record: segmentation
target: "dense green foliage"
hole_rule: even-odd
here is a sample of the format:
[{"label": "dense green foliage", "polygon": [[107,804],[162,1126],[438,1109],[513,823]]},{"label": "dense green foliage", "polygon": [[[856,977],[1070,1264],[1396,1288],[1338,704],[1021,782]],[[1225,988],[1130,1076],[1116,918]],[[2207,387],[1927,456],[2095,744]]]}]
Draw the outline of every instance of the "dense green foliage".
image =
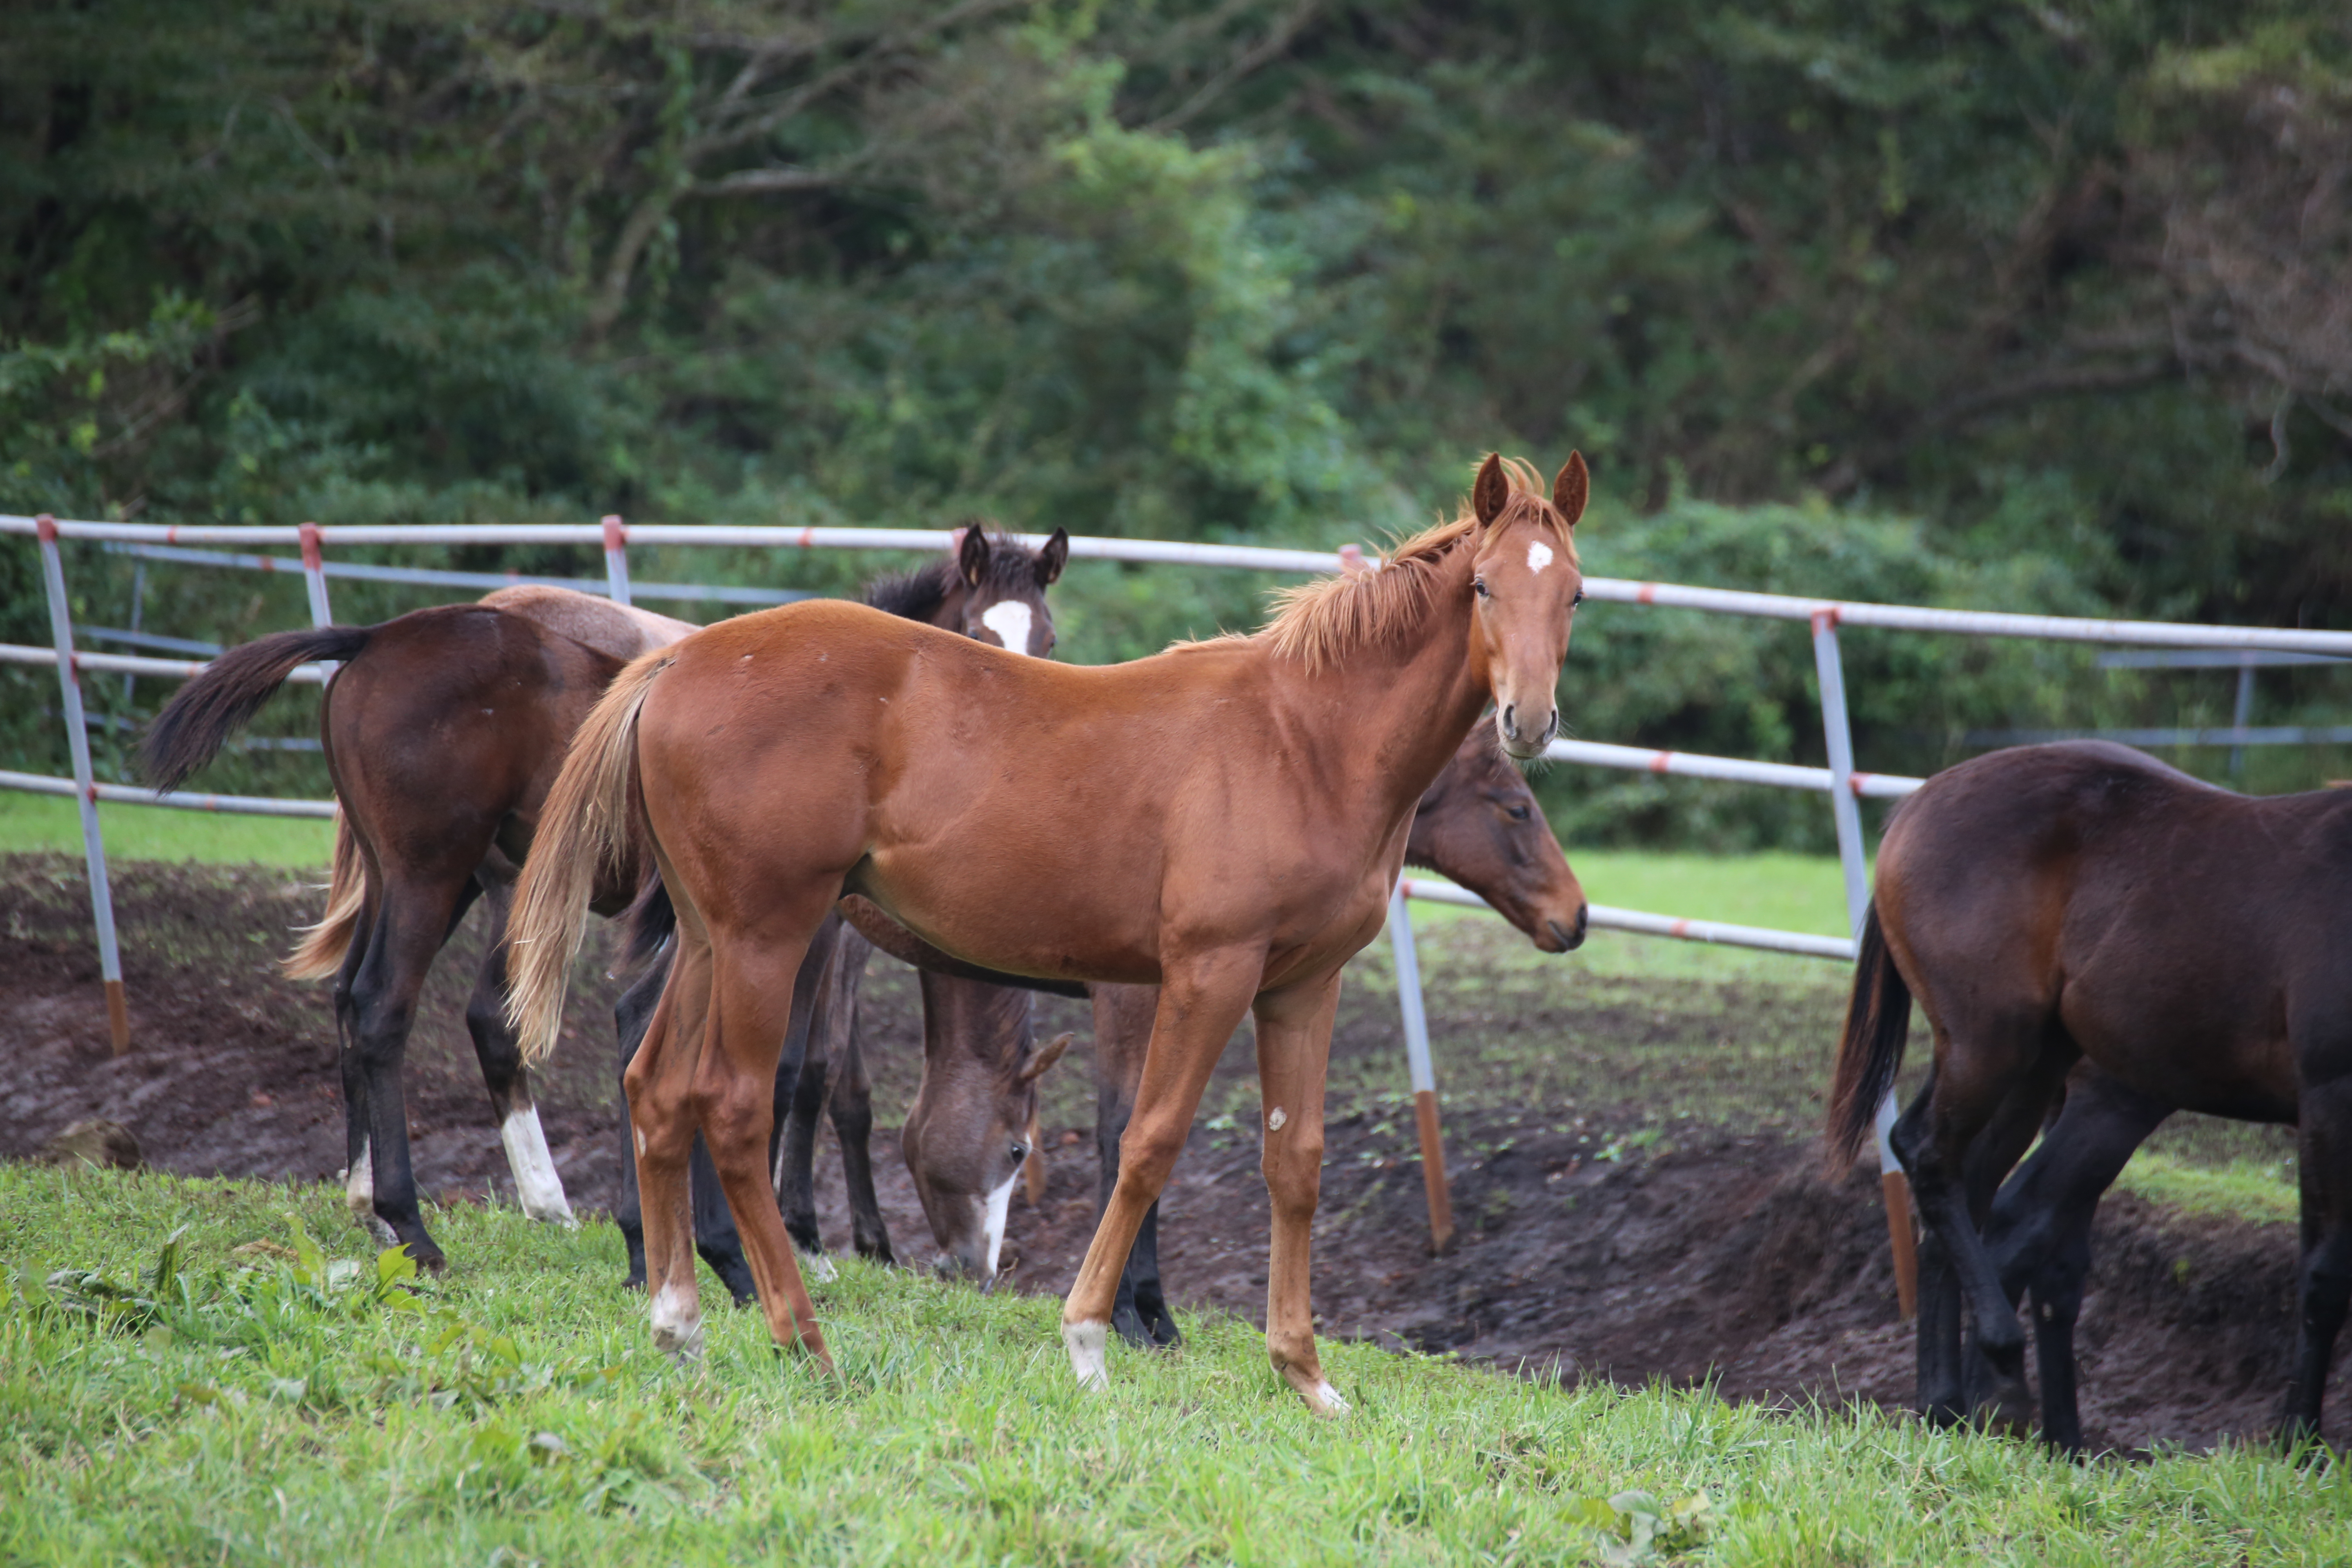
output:
[{"label": "dense green foliage", "polygon": [[[1335,543],[1411,525],[1449,501],[1483,449],[1593,457],[1601,493],[1585,550],[1592,570],[1882,599],[2352,626],[2352,28],[2322,0],[1720,4],[1212,3],[514,4],[92,0],[12,13],[0,82],[0,507],[163,521],[640,520],[940,525],[971,513],[1081,532]],[[1572,673],[1581,733],[1795,758],[1818,756],[1808,668],[1792,632],[1592,615]],[[2051,654],[1855,638],[1853,683],[1870,765],[1931,768],[1988,725],[2225,721],[2226,676],[2114,677]],[[1067,656],[1107,659],[1255,616],[1256,583],[1088,567],[1064,592]],[[1708,796],[1696,816],[1636,786],[1549,784],[1580,831],[1730,843],[1821,839],[1818,804]],[[299,598],[245,578],[158,573],[148,625],[232,640],[299,618]],[[39,681],[0,673],[0,752],[56,767]],[[665,577],[766,576],[838,592],[874,563],[681,559]],[[2341,720],[2341,672],[2268,675],[2258,722]],[[0,548],[0,638],[42,640],[28,549]],[[92,554],[73,563],[88,616],[120,625],[128,564]],[[2258,787],[2347,772],[2340,752],[2257,757]],[[584,551],[450,552],[458,563],[580,572]],[[312,763],[266,757],[223,773],[258,787],[320,787]],[[338,592],[345,618],[390,613],[419,596]]]},{"label": "dense green foliage", "polygon": [[442,1214],[458,1268],[411,1296],[397,1258],[331,1258],[355,1239],[328,1189],[0,1168],[0,1557],[28,1562],[720,1563],[2280,1563],[2341,1560],[2352,1515],[2339,1466],[2248,1449],[2077,1467],[2007,1438],[1932,1431],[1868,1411],[1776,1413],[1695,1392],[1550,1386],[1350,1343],[1329,1347],[1327,1364],[1357,1412],[1340,1424],[1316,1423],[1273,1375],[1248,1324],[1188,1319],[1182,1354],[1113,1353],[1111,1391],[1085,1396],[1069,1379],[1048,1298],[995,1295],[852,1261],[818,1294],[841,1378],[772,1355],[756,1313],[717,1312],[702,1367],[675,1370],[654,1353],[619,1275],[619,1234],[601,1222],[570,1232],[468,1206]]}]

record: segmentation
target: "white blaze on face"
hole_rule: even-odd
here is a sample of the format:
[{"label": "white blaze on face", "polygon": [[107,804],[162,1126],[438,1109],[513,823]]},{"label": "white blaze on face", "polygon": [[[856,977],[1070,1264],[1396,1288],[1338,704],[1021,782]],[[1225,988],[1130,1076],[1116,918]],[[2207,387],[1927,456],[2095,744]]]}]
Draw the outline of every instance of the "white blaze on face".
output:
[{"label": "white blaze on face", "polygon": [[1000,1252],[1006,1227],[1012,1192],[1019,1174],[1017,1170],[984,1197],[983,1235],[985,1245],[985,1265],[984,1279],[993,1279],[997,1272]]},{"label": "white blaze on face", "polygon": [[500,1124],[500,1137],[515,1179],[520,1205],[530,1218],[570,1226],[576,1225],[548,1147],[535,1105],[510,1112]]},{"label": "white blaze on face", "polygon": [[996,634],[1007,650],[1026,656],[1029,650],[1033,616],[1030,607],[1024,604],[1007,600],[992,605],[981,616],[982,624]]},{"label": "white blaze on face", "polygon": [[1550,564],[1554,558],[1554,552],[1547,544],[1539,541],[1530,542],[1528,549],[1528,564],[1532,573],[1539,574]]}]

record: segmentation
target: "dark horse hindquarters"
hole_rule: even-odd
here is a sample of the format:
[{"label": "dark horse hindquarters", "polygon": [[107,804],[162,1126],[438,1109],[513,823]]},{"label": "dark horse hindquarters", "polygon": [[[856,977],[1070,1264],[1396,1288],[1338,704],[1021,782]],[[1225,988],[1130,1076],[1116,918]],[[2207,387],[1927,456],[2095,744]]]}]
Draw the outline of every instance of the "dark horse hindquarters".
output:
[{"label": "dark horse hindquarters", "polygon": [[[1901,988],[1916,994],[1936,1032],[1934,1071],[1894,1132],[1928,1234],[1922,1258],[1919,1402],[1937,1419],[1957,1420],[1976,1405],[1962,1352],[1961,1303],[1993,1382],[1988,1400],[2012,1419],[2027,1407],[2015,1298],[2030,1289],[2042,1340],[2046,1436],[2066,1447],[2079,1444],[2069,1332],[2087,1260],[2090,1212],[2137,1142],[2173,1109],[2300,1125],[2305,1208],[2302,1325],[2286,1413],[2291,1428],[2315,1430],[2327,1362],[2352,1294],[2352,794],[2249,798],[2207,785],[2129,749],[2101,742],[2071,742],[1991,753],[1937,774],[1897,813],[1880,853],[1873,923],[1884,930],[1885,955],[1862,965],[1840,1062],[1832,1149],[1850,1157],[1901,1054]],[[1995,1194],[2063,1092],[2066,1103],[2032,1162]]]}]

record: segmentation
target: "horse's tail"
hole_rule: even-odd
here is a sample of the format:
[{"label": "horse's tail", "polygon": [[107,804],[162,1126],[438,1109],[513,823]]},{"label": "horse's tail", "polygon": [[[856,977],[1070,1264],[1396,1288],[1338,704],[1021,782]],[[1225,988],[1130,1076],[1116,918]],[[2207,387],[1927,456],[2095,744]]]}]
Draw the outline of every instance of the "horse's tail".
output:
[{"label": "horse's tail", "polygon": [[1891,1088],[1904,1057],[1913,998],[1885,942],[1874,902],[1867,912],[1858,949],[1853,984],[1834,1075],[1826,1150],[1832,1174],[1842,1175],[1862,1153],[1874,1133],[1877,1109]]},{"label": "horse's tail", "polygon": [[267,635],[224,652],[182,687],[152,724],[141,746],[144,770],[159,791],[170,793],[212,760],[230,734],[245,726],[299,665],[316,660],[350,661],[364,649],[376,628],[333,626]]},{"label": "horse's tail", "polygon": [[365,902],[365,865],[350,823],[339,805],[336,813],[333,858],[326,911],[316,924],[301,928],[302,939],[293,952],[281,962],[281,972],[291,980],[316,980],[335,973],[343,963]]},{"label": "horse's tail", "polygon": [[620,869],[627,850],[637,719],[656,678],[671,663],[672,652],[663,648],[639,658],[621,671],[578,731],[548,799],[518,888],[510,930],[509,1023],[518,1033],[524,1058],[535,1063],[551,1053],[559,1029],[567,979],[583,934],[588,906],[599,871]]}]

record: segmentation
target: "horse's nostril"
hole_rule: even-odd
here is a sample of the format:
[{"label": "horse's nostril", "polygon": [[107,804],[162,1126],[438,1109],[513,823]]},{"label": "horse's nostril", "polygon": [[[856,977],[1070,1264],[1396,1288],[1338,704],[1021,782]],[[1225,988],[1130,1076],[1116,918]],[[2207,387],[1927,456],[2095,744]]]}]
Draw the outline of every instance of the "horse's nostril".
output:
[{"label": "horse's nostril", "polygon": [[1506,704],[1502,711],[1501,718],[1502,729],[1507,738],[1514,740],[1518,739],[1518,730],[1515,721],[1515,705]]}]

